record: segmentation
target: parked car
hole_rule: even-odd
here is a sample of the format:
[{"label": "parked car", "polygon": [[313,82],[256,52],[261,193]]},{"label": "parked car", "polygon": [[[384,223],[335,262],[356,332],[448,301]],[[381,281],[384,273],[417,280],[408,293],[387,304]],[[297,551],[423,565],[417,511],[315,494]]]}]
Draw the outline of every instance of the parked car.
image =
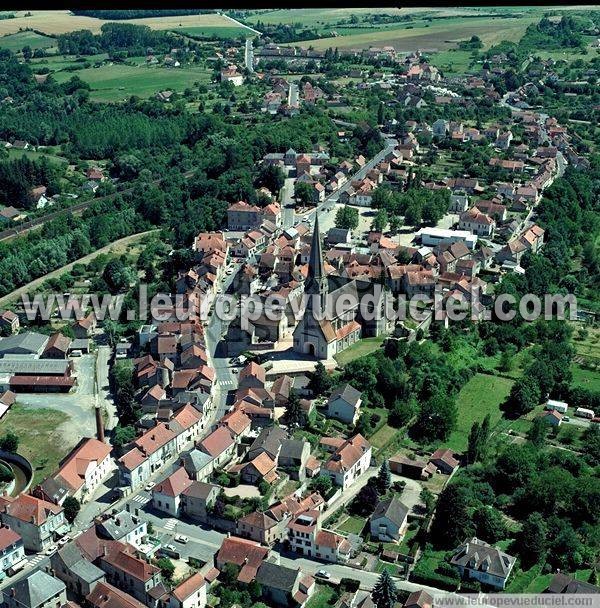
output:
[{"label": "parked car", "polygon": [[155,487],[156,483],[151,481],[152,482],[147,483],[144,488],[146,491],[150,491]]},{"label": "parked car", "polygon": [[315,575],[316,577],[328,580],[331,578],[331,573],[323,569],[317,571]]},{"label": "parked car", "polygon": [[175,534],[174,540],[182,544],[187,544],[188,540],[189,540],[187,536],[181,534],[177,534],[176,536]]}]

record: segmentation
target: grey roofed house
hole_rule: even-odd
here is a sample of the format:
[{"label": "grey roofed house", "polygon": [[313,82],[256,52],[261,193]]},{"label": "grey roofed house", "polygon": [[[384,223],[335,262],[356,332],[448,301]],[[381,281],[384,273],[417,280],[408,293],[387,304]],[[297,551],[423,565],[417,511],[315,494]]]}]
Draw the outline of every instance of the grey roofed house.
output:
[{"label": "grey roofed house", "polygon": [[342,385],[333,391],[328,401],[333,401],[334,399],[341,398],[351,405],[355,407],[358,403],[361,398],[362,393],[349,384],[344,384],[346,385]]},{"label": "grey roofed house", "polygon": [[100,536],[113,540],[120,540],[138,528],[141,524],[140,519],[134,516],[126,510],[122,511],[102,521],[96,522],[96,529]]},{"label": "grey roofed house", "polygon": [[458,568],[461,575],[489,584],[498,588],[503,588],[516,560],[516,558],[515,558],[475,537],[467,540],[457,548],[449,562]]},{"label": "grey roofed house", "polygon": [[248,455],[249,459],[251,460],[264,451],[276,461],[280,451],[282,442],[288,438],[287,432],[280,427],[274,426],[262,430],[249,448]]},{"label": "grey roofed house", "polygon": [[256,577],[257,582],[271,588],[278,589],[287,592],[292,592],[295,584],[298,577],[299,571],[275,563],[264,561],[259,568]]},{"label": "grey roofed house", "polygon": [[35,491],[43,495],[43,498],[58,505],[61,505],[68,495],[71,489],[65,485],[60,483],[60,477],[57,478],[49,477],[38,486]]},{"label": "grey roofed house", "polygon": [[86,559],[82,558],[80,560],[74,563],[71,567],[71,571],[79,578],[89,583],[105,579],[105,572]]},{"label": "grey roofed house", "polygon": [[390,499],[380,501],[374,511],[371,517],[373,519],[381,517],[386,517],[398,526],[402,526],[408,514],[409,508],[395,496]]},{"label": "grey roofed house", "polygon": [[560,572],[554,575],[545,593],[590,594],[600,594],[600,587],[587,582],[576,580],[572,575]]},{"label": "grey roofed house", "polygon": [[327,237],[326,237],[328,244],[350,243],[351,239],[351,230],[339,228],[332,227],[327,233]]},{"label": "grey roofed house", "polygon": [[[5,603],[11,606],[18,606],[21,608],[33,608],[43,605],[55,596],[66,593],[66,585],[61,581],[40,570],[38,570],[29,576],[18,581],[4,592],[5,599]],[[64,602],[57,602],[61,604]]]},{"label": "grey roofed house", "polygon": [[304,456],[305,451],[305,447],[308,442],[303,439],[286,439],[281,442],[281,452],[280,456],[285,456],[286,459],[297,460],[301,461]]},{"label": "grey roofed house", "polygon": [[55,359],[38,359],[20,358],[8,356],[0,359],[0,373],[8,373],[18,375],[65,375],[70,365],[69,360]]},{"label": "grey roofed house", "polygon": [[44,349],[48,341],[49,337],[45,335],[34,332],[27,332],[6,337],[0,340],[0,358],[12,354],[27,354],[40,356]]},{"label": "grey roofed house", "polygon": [[181,454],[181,462],[187,473],[191,476],[200,472],[212,462],[213,457],[197,449],[194,449],[189,452]]}]

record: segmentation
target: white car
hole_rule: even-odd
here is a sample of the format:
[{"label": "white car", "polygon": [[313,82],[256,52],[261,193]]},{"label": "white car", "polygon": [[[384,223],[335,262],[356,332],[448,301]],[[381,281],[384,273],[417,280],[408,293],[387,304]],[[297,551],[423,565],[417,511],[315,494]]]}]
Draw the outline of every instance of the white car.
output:
[{"label": "white car", "polygon": [[321,569],[322,570],[317,571],[315,575],[316,577],[321,578],[328,580],[331,578],[331,573],[325,570]]},{"label": "white car", "polygon": [[51,545],[44,550],[44,554],[48,556],[50,556],[54,554],[58,549],[59,548],[55,545]]},{"label": "white car", "polygon": [[188,540],[189,540],[187,536],[181,534],[177,534],[176,536],[175,534],[174,540],[182,544],[187,544]]},{"label": "white car", "polygon": [[62,546],[66,544],[71,540],[69,536],[67,535],[66,535],[59,539],[58,544],[60,546]]},{"label": "white car", "polygon": [[150,482],[146,484],[144,488],[146,491],[150,491],[155,487],[156,483],[154,482]]},{"label": "white car", "polygon": [[234,368],[231,370],[233,374],[238,374],[239,372],[240,371],[236,368]]}]

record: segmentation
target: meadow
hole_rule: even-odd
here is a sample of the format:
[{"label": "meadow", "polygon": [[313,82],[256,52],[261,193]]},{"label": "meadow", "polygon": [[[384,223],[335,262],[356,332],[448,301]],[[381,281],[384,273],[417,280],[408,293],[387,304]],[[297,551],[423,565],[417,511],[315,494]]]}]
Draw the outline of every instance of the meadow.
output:
[{"label": "meadow", "polygon": [[[54,35],[82,29],[86,29],[98,34],[102,25],[108,21],[90,17],[73,15],[67,10],[32,10],[30,11],[16,11],[13,19],[0,20],[0,35],[14,33],[24,29],[36,30],[47,34]],[[165,30],[176,30],[180,28],[202,28],[213,29],[238,27],[240,33],[244,31],[251,32],[248,28],[237,26],[228,18],[219,14],[213,13],[210,14],[158,17],[139,19],[127,20],[126,23],[141,25],[146,25],[152,29]]]},{"label": "meadow", "polygon": [[210,79],[210,72],[203,68],[197,67],[174,68],[148,67],[142,65],[134,66],[119,64],[108,64],[95,68],[90,68],[74,71],[60,71],[53,74],[54,78],[60,83],[65,82],[75,75],[91,85],[90,98],[97,101],[106,102],[122,101],[133,95],[141,97],[148,97],[160,91],[168,90],[181,91],[188,87],[192,87],[196,83],[208,83]]},{"label": "meadow", "polygon": [[22,31],[16,33],[5,35],[0,38],[0,48],[10,50],[14,52],[20,51],[25,46],[29,46],[32,50],[41,49],[49,49],[56,46],[56,41],[51,37],[42,35],[32,31]]}]

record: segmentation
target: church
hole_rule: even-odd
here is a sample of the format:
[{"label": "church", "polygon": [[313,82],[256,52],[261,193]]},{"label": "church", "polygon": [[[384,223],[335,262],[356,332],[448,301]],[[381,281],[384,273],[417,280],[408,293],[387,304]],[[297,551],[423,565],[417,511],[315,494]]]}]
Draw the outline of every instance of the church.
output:
[{"label": "church", "polygon": [[[324,271],[324,262],[317,213],[311,245],[307,277],[304,284],[305,304],[304,314],[293,332],[293,347],[296,352],[313,356],[319,359],[329,359],[364,337],[378,336],[386,331],[387,325],[383,314],[384,294],[381,286],[369,281],[346,278],[331,274],[327,276]],[[378,307],[380,314],[373,319],[365,320],[363,313],[364,309],[371,313]],[[370,304],[366,309],[360,306],[361,301],[365,296],[369,296]]]}]

